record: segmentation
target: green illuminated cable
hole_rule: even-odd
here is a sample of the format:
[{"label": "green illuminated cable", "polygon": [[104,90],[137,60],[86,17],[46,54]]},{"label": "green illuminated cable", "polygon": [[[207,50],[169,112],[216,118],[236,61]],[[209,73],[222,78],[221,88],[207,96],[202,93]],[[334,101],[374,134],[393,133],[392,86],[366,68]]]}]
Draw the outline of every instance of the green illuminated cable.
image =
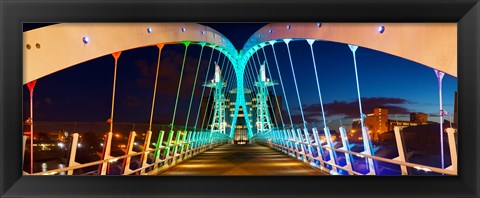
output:
[{"label": "green illuminated cable", "polygon": [[182,42],[185,46],[186,47],[185,50],[184,55],[181,72],[177,90],[177,94],[174,109],[174,111],[171,124],[171,131],[173,131],[174,124],[176,113],[178,101],[182,81],[184,68],[186,59],[186,55],[188,50],[189,44],[190,46],[190,41],[184,41],[186,42]]},{"label": "green illuminated cable", "polygon": [[189,119],[192,103],[195,90],[196,83],[197,81],[198,73],[200,65],[202,58],[203,51],[205,44],[206,43],[202,43],[199,45],[203,46],[201,48],[200,57],[198,62],[195,76],[194,81],[194,82],[191,95],[189,106],[187,116],[184,130],[186,131]]}]

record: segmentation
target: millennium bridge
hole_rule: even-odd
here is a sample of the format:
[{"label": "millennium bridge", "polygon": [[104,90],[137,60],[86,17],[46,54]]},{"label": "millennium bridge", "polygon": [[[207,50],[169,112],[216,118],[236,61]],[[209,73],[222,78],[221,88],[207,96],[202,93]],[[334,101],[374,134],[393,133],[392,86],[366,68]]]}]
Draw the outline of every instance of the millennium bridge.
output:
[{"label": "millennium bridge", "polygon": [[[107,55],[111,56],[111,63],[113,80],[109,129],[105,134],[99,160],[80,164],[76,159],[80,145],[78,133],[72,133],[68,146],[68,158],[65,167],[35,172],[32,165],[23,175],[76,175],[79,170],[89,167],[98,167],[91,175],[112,175],[113,166],[121,167],[118,174],[125,175],[386,175],[384,167],[394,168],[397,175],[411,175],[415,172],[434,173],[441,175],[457,175],[457,161],[456,128],[444,127],[441,88],[443,74],[457,77],[456,26],[447,24],[420,24],[404,25],[371,23],[357,24],[335,23],[274,23],[266,25],[251,36],[241,50],[237,50],[227,38],[219,32],[205,25],[190,23],[134,23],[128,24],[106,23],[95,24],[67,23],[53,25],[24,32],[24,67],[23,84],[29,86],[31,99],[36,80],[53,73]],[[368,126],[364,122],[366,115],[362,110],[361,89],[361,76],[357,71],[364,63],[357,60],[357,50],[362,48],[371,49],[407,59],[429,67],[437,77],[440,93],[440,146],[441,166],[433,166],[409,161],[401,127],[395,126],[393,132],[398,156],[389,158],[376,155],[378,148],[373,146]],[[117,67],[124,51],[152,46],[158,48],[155,85],[152,91],[150,122],[146,127],[131,130],[126,141],[123,155],[114,155],[112,142],[115,138],[115,99]],[[360,122],[361,144],[350,143],[347,130],[343,125],[334,129],[339,132],[335,139],[331,135],[330,123],[325,114],[322,94],[318,76],[322,72],[316,68],[320,62],[315,59],[313,44],[323,41],[335,42],[343,45],[350,50],[352,56],[342,57],[351,61],[351,72],[355,73],[358,102],[359,107],[358,118]],[[311,85],[316,91],[321,109],[322,124],[319,128],[306,122],[301,105],[302,122],[294,123],[288,102],[302,104],[297,82],[299,75],[294,72],[300,65],[293,65],[290,45],[295,42],[305,42],[309,43],[313,65],[311,72],[315,73],[316,83]],[[180,45],[185,49],[178,85],[174,85],[177,91],[171,124],[160,129],[153,127],[154,108],[161,108],[163,104],[155,104],[157,92],[162,86],[157,86],[158,74],[162,67],[161,53],[165,45]],[[188,48],[198,44],[201,48],[188,108],[182,109],[177,107]],[[293,75],[293,81],[284,81],[280,72],[276,51],[280,49],[287,51],[290,66],[289,75]],[[283,87],[288,84],[296,88],[296,101],[288,101]],[[33,156],[28,153],[28,136],[24,136],[24,155],[33,162]],[[205,82],[199,80],[198,69],[206,66]],[[276,96],[283,96],[287,112],[281,110]],[[209,54],[208,65],[201,65],[202,54]],[[200,104],[191,104],[196,93],[201,93]],[[177,110],[187,112],[187,119],[181,119],[177,117]],[[35,120],[30,120],[31,134],[35,131]],[[282,87],[282,93],[277,93],[274,86]],[[266,54],[273,55],[274,61],[266,59]],[[197,83],[202,85],[202,90],[194,90]],[[272,79],[272,73],[277,73],[280,79]],[[30,146],[33,151],[33,138],[29,138]],[[196,120],[193,125],[188,126],[190,119]],[[236,126],[240,124],[246,126],[240,130]],[[444,154],[444,145],[450,150]],[[213,78],[207,79],[208,74],[213,74]],[[204,97],[208,100],[202,107]],[[140,149],[133,149],[140,144]]]}]

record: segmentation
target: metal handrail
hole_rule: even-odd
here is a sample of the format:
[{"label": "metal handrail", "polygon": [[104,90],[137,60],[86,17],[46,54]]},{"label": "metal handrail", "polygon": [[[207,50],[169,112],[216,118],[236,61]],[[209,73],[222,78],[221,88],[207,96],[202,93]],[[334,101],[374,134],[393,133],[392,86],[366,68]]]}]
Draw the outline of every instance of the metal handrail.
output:
[{"label": "metal handrail", "polygon": [[[179,149],[175,151],[172,155],[168,154],[162,159],[156,160],[152,163],[147,163],[136,169],[128,172],[126,175],[134,174],[138,172],[155,166],[171,159],[178,160],[178,162],[185,160],[202,152],[212,148],[219,145],[223,144],[229,141],[229,137],[224,134],[220,134],[226,137],[214,137],[202,139],[198,139],[164,146],[160,146],[153,149],[148,147],[143,149],[145,151],[135,152],[128,154],[128,153],[122,156],[114,157],[109,158],[92,162],[81,164],[76,163],[67,167],[29,174],[24,172],[25,175],[54,175],[62,172],[66,172],[84,168],[102,164],[114,162],[118,160],[124,159],[149,153],[177,147],[180,147]],[[170,165],[165,165],[159,168],[161,169]],[[181,146],[184,146],[187,145],[187,147],[181,148]],[[190,147],[190,145],[195,145],[194,147]]]},{"label": "metal handrail", "polygon": [[[290,131],[280,130],[276,130],[258,134],[252,139],[258,142],[263,143],[278,150],[285,152],[287,155],[294,154],[298,159],[303,156],[303,162],[308,162],[308,158],[320,161],[320,163],[331,165],[333,167],[346,171],[350,174],[361,175],[366,175],[361,173],[355,172],[351,166],[347,166],[349,162],[344,166],[338,165],[335,160],[324,161],[321,154],[314,158],[311,149],[325,149],[331,151],[339,152],[345,154],[345,156],[350,155],[354,155],[363,158],[385,162],[391,164],[401,165],[402,171],[402,175],[407,175],[406,167],[414,168],[418,170],[430,171],[448,175],[457,175],[456,149],[452,149],[450,150],[452,157],[452,166],[445,169],[419,164],[407,162],[405,160],[405,153],[400,151],[403,147],[398,145],[399,144],[403,144],[403,139],[396,136],[397,139],[397,148],[399,149],[399,157],[392,159],[371,155],[374,153],[362,152],[353,152],[346,148],[350,145],[345,145],[341,148],[338,149],[328,145],[324,146],[316,140],[314,143],[308,139],[306,131],[305,139],[298,137],[299,142],[294,132],[290,135]],[[445,130],[447,131],[449,138],[449,143],[452,148],[456,148],[453,134],[457,131],[451,127]],[[308,163],[310,166],[324,170],[325,167],[314,164]],[[396,126],[395,131],[396,135],[400,133],[400,129]],[[362,134],[366,138],[368,139],[368,134]],[[342,133],[341,139],[346,138]],[[376,174],[374,171],[367,174]],[[312,129],[315,134],[316,128]],[[305,150],[309,150],[308,155]],[[302,145],[300,151],[299,145]],[[340,127],[340,131],[342,131],[342,127]],[[348,144],[348,141],[344,141]]]}]

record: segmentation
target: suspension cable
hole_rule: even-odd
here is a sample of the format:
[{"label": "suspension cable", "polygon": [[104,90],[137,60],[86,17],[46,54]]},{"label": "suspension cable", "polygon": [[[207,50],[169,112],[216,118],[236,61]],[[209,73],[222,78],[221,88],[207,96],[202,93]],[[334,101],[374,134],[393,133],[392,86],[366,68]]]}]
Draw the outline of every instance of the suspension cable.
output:
[{"label": "suspension cable", "polygon": [[304,128],[306,128],[306,122],[304,116],[302,105],[300,97],[297,83],[295,73],[293,66],[291,55],[289,47],[289,42],[292,40],[290,39],[284,39],[285,44],[286,42],[288,54],[289,56],[290,64],[292,71],[294,82],[297,94],[298,101],[299,103],[299,107],[301,112]]},{"label": "suspension cable", "polygon": [[[196,131],[197,130],[197,126],[200,113],[202,103],[205,89],[205,86],[202,86],[202,92],[198,109],[195,123],[194,127]],[[204,85],[208,80],[208,74],[209,72],[212,59],[216,46],[213,46],[212,49],[211,56],[210,54],[209,62],[207,66],[207,71],[205,75]]]},{"label": "suspension cable", "polygon": [[149,126],[149,131],[153,130],[152,129],[152,123],[154,110],[155,104],[156,93],[157,89],[158,79],[159,70],[160,62],[161,53],[164,46],[164,44],[158,44],[157,47],[159,49],[158,53],[158,57],[156,71],[155,82],[154,87],[154,91],[152,99],[152,104],[150,117]]},{"label": "suspension cable", "polygon": [[[210,101],[212,90],[214,88],[210,88],[210,90],[207,102],[205,108],[206,108],[204,114],[203,118],[202,123],[201,129],[203,130],[205,119],[207,115],[206,116],[208,107]],[[219,51],[218,57],[216,62],[214,62],[215,66],[219,61],[222,53]],[[211,112],[210,113],[211,115]]]},{"label": "suspension cable", "polygon": [[184,131],[186,131],[189,119],[191,109],[193,98],[195,91],[196,84],[199,70],[202,58],[204,48],[205,44],[206,43],[201,43],[201,49],[199,57],[200,57],[197,65],[196,72],[192,89],[192,92],[189,105],[186,121]]},{"label": "suspension cable", "polygon": [[280,82],[284,96],[286,107],[288,113],[291,126],[293,129],[293,122],[290,111],[287,96],[286,98],[286,93],[284,87],[282,78],[278,63],[278,61],[276,55],[275,49],[274,47],[275,43],[271,43],[272,48],[276,65],[277,70],[280,80]]},{"label": "suspension cable", "polygon": [[[208,128],[208,123],[210,123],[212,118],[213,118],[214,114],[213,116],[215,110],[211,111],[210,110],[209,118],[207,124],[207,130]],[[221,71],[224,66],[225,61],[222,61],[222,65],[220,66],[221,70],[220,68]],[[226,56],[227,55],[224,55],[224,59],[222,60],[225,60]],[[211,88],[211,93],[213,89],[214,88]]]},{"label": "suspension cable", "polygon": [[[275,113],[274,112],[274,108],[272,102],[271,97],[268,90],[268,87],[266,87],[267,92],[267,96],[271,107],[273,113],[273,117],[275,121],[275,124],[278,128],[278,124]],[[259,52],[255,53],[257,56],[257,58],[258,62],[260,68],[261,66],[261,64],[258,53]],[[269,110],[267,106],[267,111],[269,114]]]},{"label": "suspension cable", "polygon": [[323,103],[321,92],[319,82],[317,71],[316,64],[315,56],[313,50],[313,45],[315,41],[314,39],[307,39],[308,44],[309,43],[311,51],[312,58],[315,75],[316,81],[319,97],[322,114],[323,119],[324,127],[327,127]]},{"label": "suspension cable", "polygon": [[186,58],[186,56],[190,42],[186,42],[182,43],[185,45],[185,50],[184,55],[180,77],[178,85],[176,99],[175,103],[173,117],[172,115],[171,130],[169,131],[173,131],[174,124],[176,113],[178,101],[179,96],[180,92],[180,90],[182,82],[183,74]]},{"label": "suspension cable", "polygon": [[121,54],[121,52],[117,52],[112,54],[113,55],[115,59],[114,72],[114,76],[112,94],[112,100],[110,122],[110,132],[113,132],[113,125],[114,109],[115,93],[116,87],[117,69],[118,60]]},{"label": "suspension cable", "polygon": [[[282,113],[280,108],[278,99],[276,91],[274,87],[272,87],[275,97],[278,110],[279,111],[279,115],[281,119],[282,124],[282,128],[285,125],[284,122]],[[272,78],[272,82],[273,81],[271,73],[269,68],[269,64],[266,56],[265,50],[263,47],[262,50],[264,55],[266,66],[266,70],[268,70],[268,73],[271,80]],[[278,128],[278,125],[277,126]]]}]

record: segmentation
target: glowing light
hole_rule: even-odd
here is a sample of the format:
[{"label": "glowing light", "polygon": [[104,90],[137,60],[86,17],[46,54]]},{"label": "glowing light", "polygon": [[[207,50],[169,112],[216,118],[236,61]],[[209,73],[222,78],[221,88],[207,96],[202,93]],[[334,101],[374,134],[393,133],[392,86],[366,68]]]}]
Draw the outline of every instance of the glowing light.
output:
[{"label": "glowing light", "polygon": [[118,158],[114,158],[108,161],[111,162],[109,163],[115,162],[119,159]]},{"label": "glowing light", "polygon": [[148,33],[151,33],[152,32],[152,28],[150,27],[148,27],[147,30]]},{"label": "glowing light", "polygon": [[383,33],[385,31],[385,27],[382,25],[380,26],[378,26],[377,29],[379,33]]},{"label": "glowing light", "polygon": [[54,171],[55,172],[45,173],[41,175],[53,175],[58,173]]},{"label": "glowing light", "polygon": [[431,170],[427,168],[424,168],[416,166],[414,168],[418,170],[422,170],[428,172],[432,171]]},{"label": "glowing light", "polygon": [[64,144],[62,143],[58,143],[58,146],[61,148],[65,147],[64,146]]},{"label": "glowing light", "polygon": [[137,145],[137,142],[134,142],[134,145]]},{"label": "glowing light", "polygon": [[186,30],[187,29],[183,27],[181,30],[183,31],[181,32],[185,32]]},{"label": "glowing light", "polygon": [[77,145],[79,148],[82,147],[82,146],[79,142]]},{"label": "glowing light", "polygon": [[102,146],[104,146],[104,144],[102,143],[99,144]]},{"label": "glowing light", "polygon": [[82,39],[84,44],[88,44],[89,42],[89,37],[85,36],[84,35],[83,39]]}]

